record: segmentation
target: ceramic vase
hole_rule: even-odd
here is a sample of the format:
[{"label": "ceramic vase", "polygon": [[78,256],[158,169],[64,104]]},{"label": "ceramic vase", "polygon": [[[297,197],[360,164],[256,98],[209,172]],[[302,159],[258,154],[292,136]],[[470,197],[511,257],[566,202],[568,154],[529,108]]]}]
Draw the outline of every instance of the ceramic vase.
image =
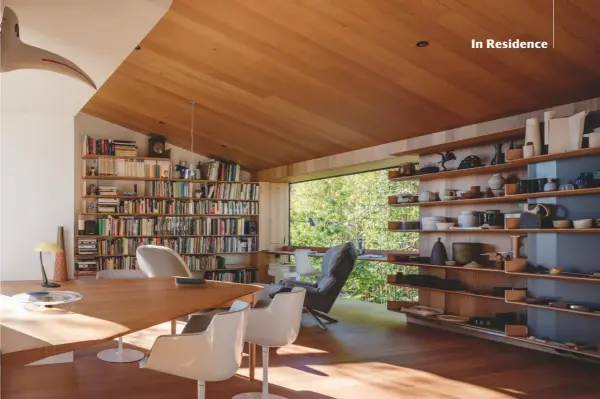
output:
[{"label": "ceramic vase", "polygon": [[444,245],[441,241],[441,238],[438,238],[438,240],[433,246],[430,260],[431,264],[436,265],[445,265],[445,263],[448,259],[446,249]]},{"label": "ceramic vase", "polygon": [[534,155],[537,156],[541,155],[542,151],[541,137],[540,132],[539,122],[537,118],[531,118],[526,120],[525,141],[527,143],[531,142],[533,145]]},{"label": "ceramic vase", "polygon": [[555,117],[556,111],[548,111],[544,112],[544,144],[547,145],[549,144],[549,130],[550,125],[549,121]]},{"label": "ceramic vase", "polygon": [[533,143],[529,142],[527,142],[527,144],[523,146],[523,158],[529,158],[534,156],[535,155]]},{"label": "ceramic vase", "polygon": [[582,143],[584,127],[587,111],[583,111],[571,116],[568,121],[569,125],[569,135],[571,139],[571,150],[576,150],[582,148]]},{"label": "ceramic vase", "polygon": [[57,245],[64,251],[56,253],[55,257],[54,268],[54,273],[53,280],[56,282],[63,282],[68,280],[68,272],[64,242],[64,230],[63,226],[59,226],[57,234]]},{"label": "ceramic vase", "polygon": [[503,188],[505,184],[505,180],[503,176],[501,174],[497,173],[498,174],[493,174],[489,180],[488,181],[488,185],[490,189],[495,190],[499,190]]}]

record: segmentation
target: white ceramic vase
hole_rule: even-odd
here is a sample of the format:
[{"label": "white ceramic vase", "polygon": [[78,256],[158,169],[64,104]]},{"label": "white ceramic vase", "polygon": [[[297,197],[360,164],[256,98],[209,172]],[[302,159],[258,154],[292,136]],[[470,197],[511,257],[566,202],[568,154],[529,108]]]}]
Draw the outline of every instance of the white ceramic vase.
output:
[{"label": "white ceramic vase", "polygon": [[495,174],[494,173],[488,181],[488,186],[493,190],[499,190],[503,188],[505,184],[505,180],[503,176],[499,173]]},{"label": "white ceramic vase", "polygon": [[541,137],[540,131],[539,122],[537,118],[530,118],[526,120],[525,143],[529,142],[533,143],[534,155],[537,156],[541,155],[542,150]]}]

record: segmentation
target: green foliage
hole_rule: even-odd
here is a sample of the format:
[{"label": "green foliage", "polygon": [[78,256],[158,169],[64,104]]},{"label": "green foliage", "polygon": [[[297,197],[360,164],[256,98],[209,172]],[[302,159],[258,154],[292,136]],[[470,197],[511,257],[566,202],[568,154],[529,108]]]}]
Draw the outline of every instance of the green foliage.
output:
[{"label": "green foliage", "polygon": [[[328,247],[348,241],[356,242],[359,237],[363,236],[365,249],[397,250],[418,249],[418,235],[414,233],[397,233],[388,231],[387,222],[397,220],[418,220],[418,207],[392,207],[388,205],[388,196],[404,192],[416,193],[418,189],[416,182],[390,182],[387,178],[387,169],[370,172],[293,184],[290,195],[290,245]],[[345,293],[353,298],[384,304],[389,299],[415,299],[415,291],[396,289],[386,283],[388,274],[396,274],[397,266],[383,262],[359,261],[345,287]],[[313,218],[317,225],[311,226],[308,219]]]}]

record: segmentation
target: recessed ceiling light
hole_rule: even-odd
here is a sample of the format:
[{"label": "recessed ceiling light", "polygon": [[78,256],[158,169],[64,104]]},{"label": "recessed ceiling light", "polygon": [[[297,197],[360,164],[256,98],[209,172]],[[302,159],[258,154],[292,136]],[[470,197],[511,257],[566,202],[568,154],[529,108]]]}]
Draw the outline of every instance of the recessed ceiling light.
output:
[{"label": "recessed ceiling light", "polygon": [[135,47],[135,50],[141,50],[141,45],[140,47],[139,45]]},{"label": "recessed ceiling light", "polygon": [[227,148],[227,146],[225,145],[221,145],[222,148]]},{"label": "recessed ceiling light", "polygon": [[429,43],[428,41],[420,41],[416,43],[416,46],[419,47],[426,47],[430,44]]},{"label": "recessed ceiling light", "polygon": [[165,123],[166,122],[160,121],[159,120],[159,124],[164,125]]}]

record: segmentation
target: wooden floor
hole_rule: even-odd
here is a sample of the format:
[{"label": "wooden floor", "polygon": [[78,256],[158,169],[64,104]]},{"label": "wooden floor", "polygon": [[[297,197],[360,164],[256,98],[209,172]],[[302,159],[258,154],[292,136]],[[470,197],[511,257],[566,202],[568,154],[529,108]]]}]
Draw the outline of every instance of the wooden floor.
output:
[{"label": "wooden floor", "polygon": [[[387,399],[391,398],[424,399],[468,398],[473,399],[501,399],[516,398],[533,399],[600,398],[600,367],[569,359],[415,325],[405,325],[403,316],[385,311],[383,307],[341,299],[333,312],[341,322],[322,332],[306,315],[300,337],[294,345],[271,352],[271,392],[291,398]],[[195,399],[195,382],[151,371],[140,370],[136,364],[110,364],[99,361],[95,355],[98,350],[116,345],[112,342],[76,353],[74,364],[27,367],[2,376],[2,399],[68,399],[72,398],[99,399]],[[223,382],[207,384],[207,399],[230,399],[235,393],[260,390],[260,381],[248,382],[245,366],[238,376]],[[169,325],[162,325],[128,337],[128,341],[142,348],[150,348],[155,336],[168,331]],[[256,375],[262,376],[259,367]]]}]

